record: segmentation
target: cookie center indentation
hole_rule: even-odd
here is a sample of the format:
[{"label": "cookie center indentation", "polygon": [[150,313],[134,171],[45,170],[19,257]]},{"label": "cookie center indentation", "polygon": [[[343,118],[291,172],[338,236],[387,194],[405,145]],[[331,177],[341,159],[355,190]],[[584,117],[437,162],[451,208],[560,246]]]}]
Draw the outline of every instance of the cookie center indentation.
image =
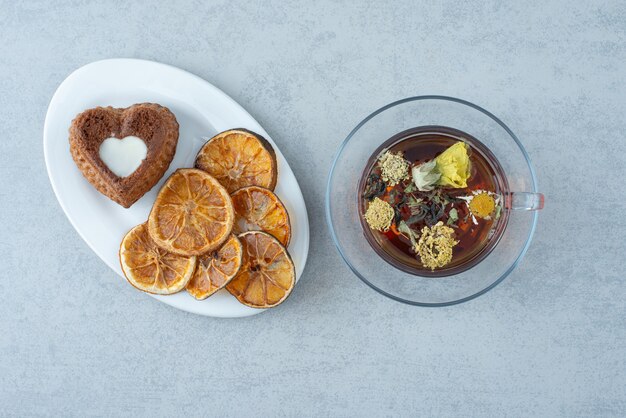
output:
[{"label": "cookie center indentation", "polygon": [[118,177],[127,177],[137,170],[147,155],[147,145],[141,138],[134,136],[128,136],[121,139],[111,137],[104,140],[101,144],[99,150],[99,155],[104,164]]}]

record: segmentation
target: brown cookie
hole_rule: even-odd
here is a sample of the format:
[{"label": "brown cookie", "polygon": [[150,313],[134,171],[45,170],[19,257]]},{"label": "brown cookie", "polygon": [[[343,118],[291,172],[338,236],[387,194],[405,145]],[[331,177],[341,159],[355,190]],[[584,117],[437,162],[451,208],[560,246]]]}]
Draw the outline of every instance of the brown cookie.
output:
[{"label": "brown cookie", "polygon": [[[155,185],[164,174],[174,157],[179,134],[179,126],[175,116],[165,107],[151,103],[139,103],[126,108],[99,107],[87,110],[81,113],[73,120],[69,130],[70,151],[75,162],[86,179],[100,192],[127,209]],[[147,155],[136,170],[126,177],[119,177],[101,160],[99,150],[103,141],[111,137],[121,139],[130,136],[137,136],[145,142],[147,149]]]}]

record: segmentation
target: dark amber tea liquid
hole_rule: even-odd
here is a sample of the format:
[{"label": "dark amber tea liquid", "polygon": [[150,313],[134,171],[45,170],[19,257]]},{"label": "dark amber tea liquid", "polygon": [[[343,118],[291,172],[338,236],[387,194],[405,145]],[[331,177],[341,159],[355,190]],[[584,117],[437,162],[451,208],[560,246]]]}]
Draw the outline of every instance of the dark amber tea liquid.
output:
[{"label": "dark amber tea liquid", "polygon": [[[437,126],[425,126],[408,130],[395,135],[380,146],[368,161],[359,185],[358,193],[361,221],[366,239],[380,256],[395,267],[408,273],[422,276],[441,277],[460,273],[474,266],[486,257],[495,246],[503,233],[508,219],[507,211],[503,209],[498,219],[486,220],[480,219],[477,226],[469,216],[469,209],[466,204],[455,204],[460,219],[469,219],[469,223],[455,229],[455,239],[460,242],[453,248],[452,262],[444,267],[433,271],[423,266],[418,255],[414,252],[410,240],[403,235],[393,231],[381,232],[370,229],[364,217],[368,202],[363,196],[368,177],[374,170],[377,160],[383,152],[388,150],[394,153],[401,152],[409,162],[419,164],[432,160],[459,140],[469,145],[469,155],[471,166],[471,171],[467,189],[445,189],[451,194],[457,196],[466,196],[477,190],[486,190],[504,197],[508,191],[508,186],[504,172],[494,155],[480,141],[468,134],[452,128]],[[446,224],[447,214],[441,220]]]}]

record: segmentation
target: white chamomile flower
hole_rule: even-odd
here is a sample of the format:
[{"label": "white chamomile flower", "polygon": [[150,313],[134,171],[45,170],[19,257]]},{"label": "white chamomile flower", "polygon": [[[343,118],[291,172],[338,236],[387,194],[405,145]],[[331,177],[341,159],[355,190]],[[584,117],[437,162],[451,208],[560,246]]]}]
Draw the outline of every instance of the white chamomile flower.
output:
[{"label": "white chamomile flower", "polygon": [[459,197],[461,199],[465,201],[468,208],[474,224],[478,224],[477,218],[488,220],[492,220],[492,215],[497,219],[499,218],[501,210],[501,196],[493,192],[481,189],[473,191],[471,195]]}]

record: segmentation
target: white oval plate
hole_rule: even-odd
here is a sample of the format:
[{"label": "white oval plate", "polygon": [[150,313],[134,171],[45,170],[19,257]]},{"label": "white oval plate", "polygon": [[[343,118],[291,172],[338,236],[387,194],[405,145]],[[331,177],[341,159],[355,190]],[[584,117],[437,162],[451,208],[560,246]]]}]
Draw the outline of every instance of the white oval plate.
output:
[{"label": "white oval plate", "polygon": [[[278,163],[278,180],[275,192],[287,207],[292,225],[292,238],[288,249],[294,261],[297,280],[301,276],[306,262],[309,245],[309,226],[305,203],[297,181],[285,158],[265,130],[235,101],[207,81],[180,69],[155,62],[133,59],[110,59],[92,63],[78,69],[65,79],[54,94],[47,112],[44,129],[44,153],[49,177],[56,196],[66,215],[79,234],[98,256],[119,275],[124,278],[118,258],[119,245],[126,232],[134,226],[146,220],[157,193],[165,179],[177,168],[193,166],[196,153],[207,139],[224,130],[241,127],[257,132],[266,138],[275,149]],[[179,140],[175,156],[168,170],[159,183],[130,208],[125,209],[102,195],[89,184],[75,165],[69,151],[68,130],[72,120],[79,112],[98,106],[126,107],[139,102],[155,102],[167,107],[175,114],[180,126]],[[243,306],[226,291],[222,290],[204,301],[197,301],[184,291],[170,296],[151,296],[178,309],[202,315],[218,317],[245,317],[264,311]]]}]

